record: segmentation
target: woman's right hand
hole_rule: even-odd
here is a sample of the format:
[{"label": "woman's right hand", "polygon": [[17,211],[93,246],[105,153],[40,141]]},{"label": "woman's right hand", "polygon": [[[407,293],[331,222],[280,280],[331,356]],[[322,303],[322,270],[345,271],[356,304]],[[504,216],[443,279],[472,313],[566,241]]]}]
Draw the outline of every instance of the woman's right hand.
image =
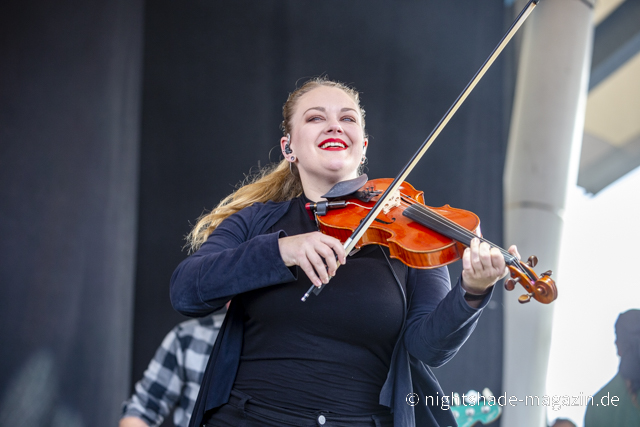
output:
[{"label": "woman's right hand", "polygon": [[278,240],[280,253],[285,265],[289,267],[295,265],[299,266],[305,273],[314,285],[318,287],[329,282],[330,278],[334,276],[339,264],[346,264],[346,256],[342,243],[336,238],[317,232],[314,232],[287,237],[283,237]]}]

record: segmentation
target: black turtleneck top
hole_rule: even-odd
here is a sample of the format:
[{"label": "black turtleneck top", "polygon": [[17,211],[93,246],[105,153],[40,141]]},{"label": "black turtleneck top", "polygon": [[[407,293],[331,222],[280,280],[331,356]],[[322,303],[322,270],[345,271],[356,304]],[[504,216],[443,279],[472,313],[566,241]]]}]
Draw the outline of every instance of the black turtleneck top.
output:
[{"label": "black turtleneck top", "polygon": [[[239,296],[245,309],[243,349],[234,387],[267,404],[308,413],[322,410],[344,415],[360,415],[388,412],[388,408],[378,404],[380,390],[386,379],[394,346],[402,328],[404,307],[403,297],[382,249],[375,245],[371,245],[348,257],[346,265],[339,267],[336,275],[317,297],[312,295],[305,303],[299,300],[312,284],[302,270],[298,270],[297,281],[254,290]],[[288,212],[273,226],[270,232],[283,230],[288,236],[317,231],[317,226],[304,207],[307,200],[302,197],[293,200]]]}]

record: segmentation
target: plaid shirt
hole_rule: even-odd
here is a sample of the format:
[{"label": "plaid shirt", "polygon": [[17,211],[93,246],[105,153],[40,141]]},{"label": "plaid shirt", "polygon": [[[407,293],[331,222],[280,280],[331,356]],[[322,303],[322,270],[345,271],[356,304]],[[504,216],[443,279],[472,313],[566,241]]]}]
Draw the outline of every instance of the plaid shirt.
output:
[{"label": "plaid shirt", "polygon": [[167,415],[174,409],[173,419],[176,426],[187,427],[192,413],[209,356],[225,315],[214,315],[182,322],[167,334],[140,381],[135,384],[135,391],[131,398],[123,403],[123,416],[134,416],[140,418],[152,426],[159,426]]}]

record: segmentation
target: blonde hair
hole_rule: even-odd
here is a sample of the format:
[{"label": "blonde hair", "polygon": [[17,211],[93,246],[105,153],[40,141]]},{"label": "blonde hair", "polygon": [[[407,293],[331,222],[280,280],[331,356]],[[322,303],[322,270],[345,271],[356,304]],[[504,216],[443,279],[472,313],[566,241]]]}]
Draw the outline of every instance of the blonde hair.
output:
[{"label": "blonde hair", "polygon": [[[269,201],[280,202],[290,200],[301,195],[303,191],[302,185],[295,165],[284,159],[278,163],[271,164],[246,177],[237,190],[223,199],[219,203],[211,212],[200,217],[187,237],[187,246],[190,253],[196,251],[202,245],[221,222],[229,216],[255,203],[263,203]],[[316,88],[323,86],[337,88],[350,95],[360,110],[363,132],[365,111],[360,105],[359,94],[354,88],[339,82],[328,80],[325,76],[310,79],[289,95],[283,107],[283,120],[281,127],[284,135],[291,133],[292,119],[296,105],[301,96]]]}]

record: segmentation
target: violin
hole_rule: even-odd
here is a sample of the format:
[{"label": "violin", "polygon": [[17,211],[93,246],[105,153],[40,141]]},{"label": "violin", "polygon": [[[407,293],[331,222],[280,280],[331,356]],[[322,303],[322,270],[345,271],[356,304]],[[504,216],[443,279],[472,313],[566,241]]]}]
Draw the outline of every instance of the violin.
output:
[{"label": "violin", "polygon": [[[557,289],[549,270],[539,276],[533,271],[538,259],[533,255],[524,263],[504,249],[483,238],[480,229],[480,219],[474,213],[447,205],[437,208],[426,206],[423,192],[416,190],[410,183],[402,182],[397,192],[384,203],[381,212],[373,221],[355,245],[356,249],[366,245],[375,244],[389,247],[390,257],[398,259],[410,267],[421,269],[436,268],[458,261],[473,238],[477,238],[500,250],[508,267],[511,278],[504,283],[507,290],[513,290],[518,282],[528,292],[519,298],[520,303],[527,303],[532,298],[547,305],[557,298]],[[357,228],[392,182],[390,178],[367,180],[367,175],[340,183],[323,196],[328,201],[307,204],[307,209],[314,213],[320,231],[345,243]],[[352,192],[353,187],[360,185],[364,181],[364,185]]]},{"label": "violin", "polygon": [[[404,181],[504,48],[534,9],[539,0],[529,0],[521,12],[480,68],[414,155],[394,179],[383,179],[368,181],[366,175],[336,184],[328,193],[322,196],[328,201],[308,204],[308,209],[315,213],[320,231],[337,238],[343,243],[346,253],[365,244],[379,244],[389,247],[391,256],[414,268],[433,268],[451,263],[461,258],[464,249],[476,237],[501,251],[512,277],[505,282],[505,288],[510,291],[519,283],[528,292],[518,298],[521,303],[529,302],[532,297],[541,303],[548,304],[557,299],[557,289],[550,270],[539,276],[533,271],[538,259],[533,255],[524,263],[505,250],[481,237],[478,217],[473,213],[445,206],[440,208],[426,207],[422,193]],[[317,296],[325,285],[316,288],[313,284],[301,299],[305,302],[312,292]],[[345,210],[337,213],[330,212],[334,210]]]}]

